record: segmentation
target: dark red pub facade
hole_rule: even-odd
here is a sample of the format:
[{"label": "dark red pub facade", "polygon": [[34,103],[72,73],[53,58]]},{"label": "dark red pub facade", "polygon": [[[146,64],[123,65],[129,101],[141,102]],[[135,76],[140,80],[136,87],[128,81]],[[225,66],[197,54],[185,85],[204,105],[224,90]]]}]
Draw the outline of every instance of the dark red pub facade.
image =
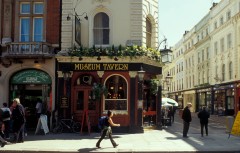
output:
[{"label": "dark red pub facade", "polygon": [[[159,98],[162,95],[152,94],[150,80],[161,74],[162,72],[161,64],[158,62],[150,60],[146,57],[141,57],[132,59],[128,57],[122,58],[117,60],[111,59],[108,57],[103,57],[97,60],[89,57],[81,58],[65,56],[57,56],[57,96],[56,109],[58,110],[58,114],[62,114],[64,118],[70,118],[73,113],[76,120],[82,123],[83,115],[87,110],[88,114],[88,119],[91,126],[91,131],[97,130],[98,120],[100,116],[106,115],[107,111],[110,110],[114,111],[114,122],[121,124],[121,127],[115,130],[130,132],[135,131],[140,128],[141,130],[144,119],[143,110],[145,112],[151,112],[153,115],[152,119],[155,124],[158,124],[157,114],[160,114]],[[142,69],[145,71],[143,82],[139,81],[138,72]]]}]

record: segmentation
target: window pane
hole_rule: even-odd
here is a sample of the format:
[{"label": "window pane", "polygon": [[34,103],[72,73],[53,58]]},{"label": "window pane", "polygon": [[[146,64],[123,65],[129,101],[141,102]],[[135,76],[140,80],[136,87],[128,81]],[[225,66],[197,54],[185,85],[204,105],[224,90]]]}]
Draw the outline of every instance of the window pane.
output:
[{"label": "window pane", "polygon": [[34,6],[34,14],[43,14],[43,4],[41,3],[35,3]]},{"label": "window pane", "polygon": [[20,40],[22,42],[28,42],[30,39],[29,35],[30,37],[30,19],[28,18],[21,18],[21,25]]},{"label": "window pane", "polygon": [[109,24],[109,18],[107,14],[103,13],[98,13],[94,18],[94,43],[98,45],[104,44],[105,45],[109,44],[109,31],[110,33]]},{"label": "window pane", "polygon": [[41,18],[34,18],[34,41],[39,41],[37,42],[42,41],[43,33],[43,19]]},{"label": "window pane", "polygon": [[24,4],[21,4],[21,14],[30,14],[30,4],[26,3],[22,3]]},{"label": "window pane", "polygon": [[115,75],[116,76],[111,76],[106,82],[106,84],[105,84],[108,89],[108,95],[105,100],[105,110],[127,110],[127,84],[125,80],[121,76]]},{"label": "window pane", "polygon": [[84,91],[79,91],[77,94],[77,98],[76,105],[77,105],[76,109],[79,110],[83,110],[84,106]]}]

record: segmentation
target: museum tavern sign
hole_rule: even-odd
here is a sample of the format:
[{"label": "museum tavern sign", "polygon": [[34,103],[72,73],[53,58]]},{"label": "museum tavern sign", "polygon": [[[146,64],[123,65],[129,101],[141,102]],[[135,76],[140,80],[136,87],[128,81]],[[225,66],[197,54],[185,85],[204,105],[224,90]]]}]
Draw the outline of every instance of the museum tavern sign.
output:
[{"label": "museum tavern sign", "polygon": [[103,62],[103,63],[85,62],[81,63],[73,62],[72,63],[68,62],[67,63],[63,62],[65,63],[58,63],[58,71],[139,71],[141,68],[142,65],[143,69],[147,70],[151,73],[157,73],[155,72],[161,73],[162,71],[161,67],[155,66],[150,65],[142,63],[107,63]]},{"label": "museum tavern sign", "polygon": [[104,71],[115,70],[119,71],[126,70],[124,71],[128,70],[128,64],[122,64],[114,63],[110,64],[104,63],[98,64],[100,63],[93,64],[95,63],[86,63],[82,64],[75,64],[74,69],[75,70],[98,70],[96,71],[102,70]]}]

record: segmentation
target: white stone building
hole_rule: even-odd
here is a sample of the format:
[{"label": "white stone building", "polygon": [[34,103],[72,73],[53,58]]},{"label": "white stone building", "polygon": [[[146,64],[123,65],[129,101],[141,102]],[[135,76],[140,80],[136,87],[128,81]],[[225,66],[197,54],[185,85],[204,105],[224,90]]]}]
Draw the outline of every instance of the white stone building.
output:
[{"label": "white stone building", "polygon": [[[218,4],[214,3],[209,12],[206,12],[206,16],[201,19],[190,31],[183,35],[182,42],[184,57],[183,75],[184,73],[183,89],[176,88],[168,94],[177,100],[179,95],[183,96],[184,107],[188,101],[194,103],[193,111],[199,111],[203,105],[207,106],[212,113],[222,115],[233,115],[238,111],[240,106],[239,95],[239,79],[240,81],[239,72],[239,48],[240,28],[239,24],[240,8],[240,1],[238,0],[233,1],[229,0],[221,0]],[[178,57],[175,57],[179,51],[179,47],[174,47],[174,54],[175,60],[173,63],[177,66]],[[176,76],[174,82],[176,86],[177,84]],[[177,75],[183,72],[176,72]],[[175,46],[182,46],[178,44]]]}]

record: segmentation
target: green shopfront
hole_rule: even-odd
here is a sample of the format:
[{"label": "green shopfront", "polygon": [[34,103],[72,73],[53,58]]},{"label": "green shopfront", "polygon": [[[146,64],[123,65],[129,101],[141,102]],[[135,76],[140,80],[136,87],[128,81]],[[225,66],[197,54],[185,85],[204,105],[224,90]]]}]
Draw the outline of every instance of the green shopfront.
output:
[{"label": "green shopfront", "polygon": [[51,90],[52,79],[51,78],[47,73],[41,70],[33,69],[24,69],[20,71],[19,71],[12,75],[10,82],[9,95],[10,105],[13,98],[19,97],[22,104],[25,107],[27,123],[26,122],[27,129],[35,129],[36,127],[37,122],[35,106],[36,106],[37,100],[39,97],[42,101],[42,103],[46,108],[51,108],[52,104],[52,100],[51,95],[52,95]]}]

